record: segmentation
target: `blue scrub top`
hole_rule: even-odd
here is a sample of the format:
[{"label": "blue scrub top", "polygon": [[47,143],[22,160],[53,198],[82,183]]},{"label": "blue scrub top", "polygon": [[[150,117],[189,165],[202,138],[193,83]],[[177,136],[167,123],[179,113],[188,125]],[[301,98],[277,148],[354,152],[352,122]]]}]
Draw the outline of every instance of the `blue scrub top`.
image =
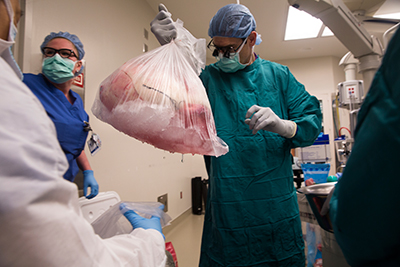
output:
[{"label": "blue scrub top", "polygon": [[67,158],[70,167],[64,175],[64,178],[72,182],[79,170],[75,159],[80,155],[84,147],[88,132],[84,130],[85,122],[89,122],[89,115],[84,111],[83,102],[80,96],[72,90],[69,91],[74,101],[73,105],[70,103],[63,93],[55,87],[41,74],[36,75],[32,74],[24,74],[24,82],[38,98],[44,107],[48,115],[54,123],[56,128],[58,140]]}]

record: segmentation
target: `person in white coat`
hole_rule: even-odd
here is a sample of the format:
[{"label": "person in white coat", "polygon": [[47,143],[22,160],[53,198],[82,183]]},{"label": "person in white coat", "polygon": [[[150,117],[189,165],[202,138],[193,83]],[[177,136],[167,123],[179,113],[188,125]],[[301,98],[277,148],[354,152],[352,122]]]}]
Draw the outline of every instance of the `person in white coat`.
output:
[{"label": "person in white coat", "polygon": [[165,243],[161,230],[159,218],[145,219],[130,211],[124,214],[134,227],[132,233],[113,237],[108,239],[101,239],[82,215],[78,202],[78,193],[76,185],[62,178],[68,166],[65,156],[59,145],[54,124],[49,118],[40,102],[21,80],[22,76],[9,48],[13,45],[19,19],[21,12],[18,0],[0,0],[0,148],[0,266],[144,266],[148,267],[165,266],[166,259],[165,250]]}]

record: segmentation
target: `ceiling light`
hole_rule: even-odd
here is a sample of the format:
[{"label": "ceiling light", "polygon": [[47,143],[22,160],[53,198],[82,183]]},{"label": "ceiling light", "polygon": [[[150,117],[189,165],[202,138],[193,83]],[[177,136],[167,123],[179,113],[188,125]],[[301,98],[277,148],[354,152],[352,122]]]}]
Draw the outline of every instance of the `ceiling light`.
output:
[{"label": "ceiling light", "polygon": [[334,34],[329,28],[325,26],[321,36],[325,37],[328,36],[334,36]]},{"label": "ceiling light", "polygon": [[391,19],[400,20],[400,1],[398,0],[386,0],[379,8],[375,13],[373,16],[374,18]]},{"label": "ceiling light", "polygon": [[297,9],[290,6],[289,8],[285,36],[285,40],[292,40],[299,39],[314,38],[318,37],[322,25],[323,25],[322,21],[318,19],[303,11]]},{"label": "ceiling light", "polygon": [[390,19],[400,20],[400,12],[396,13],[389,14],[379,15],[374,15],[373,17],[375,18]]}]

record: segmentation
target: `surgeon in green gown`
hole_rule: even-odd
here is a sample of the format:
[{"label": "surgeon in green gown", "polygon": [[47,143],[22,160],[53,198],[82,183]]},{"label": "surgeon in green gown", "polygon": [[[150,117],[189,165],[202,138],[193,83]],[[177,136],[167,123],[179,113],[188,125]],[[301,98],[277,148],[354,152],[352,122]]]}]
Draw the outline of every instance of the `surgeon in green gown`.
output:
[{"label": "surgeon in green gown", "polygon": [[400,126],[400,33],[398,29],[390,42],[383,59],[380,67],[376,73],[368,93],[358,115],[354,146],[342,176],[337,184],[330,203],[330,214],[336,239],[348,263],[353,267],[363,266],[367,267],[400,266],[400,207],[399,198],[400,180],[399,176]]},{"label": "surgeon in green gown", "polygon": [[[200,77],[207,91],[214,117],[218,136],[229,145],[229,153],[220,157],[206,157],[206,163],[209,174],[209,188],[201,248],[200,267],[221,266],[274,266],[305,267],[304,245],[296,193],[293,181],[291,148],[312,145],[321,130],[321,113],[318,100],[307,92],[302,84],[296,80],[287,67],[260,58],[254,52],[254,46],[261,43],[261,38],[255,30],[256,24],[254,17],[244,5],[231,4],[221,8],[211,20],[208,33],[212,40],[208,46],[219,61],[206,67],[202,72]],[[152,23],[152,31],[160,42],[171,39],[171,24],[167,23],[168,13],[162,9]]]}]

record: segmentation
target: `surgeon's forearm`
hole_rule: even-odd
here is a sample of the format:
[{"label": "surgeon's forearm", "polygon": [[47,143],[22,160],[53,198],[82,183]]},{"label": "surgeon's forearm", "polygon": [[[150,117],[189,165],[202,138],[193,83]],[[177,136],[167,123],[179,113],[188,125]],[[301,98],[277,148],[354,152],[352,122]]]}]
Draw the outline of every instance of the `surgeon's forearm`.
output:
[{"label": "surgeon's forearm", "polygon": [[81,154],[77,158],[76,160],[79,168],[83,171],[87,170],[91,170],[91,167],[87,157],[84,150],[82,150]]}]

